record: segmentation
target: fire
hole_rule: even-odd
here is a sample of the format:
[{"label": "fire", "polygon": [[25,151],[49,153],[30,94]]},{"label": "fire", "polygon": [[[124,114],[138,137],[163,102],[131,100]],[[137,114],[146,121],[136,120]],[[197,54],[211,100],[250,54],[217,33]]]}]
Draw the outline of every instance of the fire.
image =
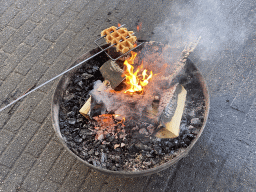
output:
[{"label": "fire", "polygon": [[142,26],[142,22],[140,22],[137,26],[137,31],[139,32]]},{"label": "fire", "polygon": [[143,87],[145,87],[149,82],[153,75],[152,70],[148,76],[147,71],[145,68],[142,72],[143,66],[143,61],[142,63],[137,69],[134,73],[134,67],[131,65],[134,64],[134,60],[137,55],[138,54],[132,51],[131,52],[132,56],[129,59],[125,60],[124,64],[126,68],[125,73],[124,72],[126,79],[126,84],[128,85],[128,89],[123,92],[126,93],[132,93],[139,92],[139,93],[143,92]]},{"label": "fire", "polygon": [[122,26],[120,25],[122,24],[118,23],[118,27]]}]

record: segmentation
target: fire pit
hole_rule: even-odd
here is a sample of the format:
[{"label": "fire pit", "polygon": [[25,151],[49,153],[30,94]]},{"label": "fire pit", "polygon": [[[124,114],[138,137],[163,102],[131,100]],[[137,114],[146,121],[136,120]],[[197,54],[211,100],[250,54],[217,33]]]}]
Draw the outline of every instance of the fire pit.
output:
[{"label": "fire pit", "polygon": [[[192,62],[188,58],[185,62],[185,65],[181,73],[172,79],[172,84],[178,84],[187,91],[187,95],[184,109],[180,123],[180,134],[175,138],[170,139],[166,138],[159,139],[159,123],[155,122],[154,113],[152,107],[148,110],[144,110],[140,113],[147,111],[143,117],[139,117],[130,115],[128,119],[123,118],[127,111],[121,116],[113,113],[101,114],[104,107],[101,102],[95,104],[94,117],[87,119],[78,112],[89,99],[91,104],[96,99],[90,96],[98,97],[91,92],[100,81],[102,82],[105,80],[100,72],[100,67],[110,59],[103,53],[102,53],[75,69],[66,74],[60,79],[53,97],[52,110],[52,115],[54,128],[59,139],[70,153],[88,166],[104,173],[130,177],[137,176],[143,176],[155,173],[165,169],[174,164],[186,155],[191,149],[200,136],[205,126],[209,110],[209,96],[205,82],[201,74]],[[142,48],[149,47],[158,51],[165,47],[161,43],[147,43],[136,50],[141,56],[145,53]],[[78,59],[71,67],[100,51],[101,49],[97,48],[90,51]],[[129,102],[131,111],[133,106],[137,107],[136,96],[130,97],[136,101]],[[153,106],[158,101],[158,96],[154,96],[151,102]],[[122,84],[115,87],[117,92],[123,89]]]}]

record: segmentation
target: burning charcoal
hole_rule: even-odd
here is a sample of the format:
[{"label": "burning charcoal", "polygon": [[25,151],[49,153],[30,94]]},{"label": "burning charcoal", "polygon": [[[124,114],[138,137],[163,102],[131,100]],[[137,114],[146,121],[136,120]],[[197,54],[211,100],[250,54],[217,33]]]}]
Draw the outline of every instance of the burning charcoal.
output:
[{"label": "burning charcoal", "polygon": [[89,69],[86,71],[90,74],[92,74],[94,72],[90,69]]},{"label": "burning charcoal", "polygon": [[120,144],[115,144],[114,147],[115,150],[117,148],[120,147]]},{"label": "burning charcoal", "polygon": [[93,67],[92,71],[95,72],[100,69],[99,68],[98,66],[93,66]]},{"label": "burning charcoal", "polygon": [[123,143],[121,143],[121,147],[124,147],[126,145]]},{"label": "burning charcoal", "polygon": [[88,79],[92,77],[93,77],[93,75],[86,73],[84,73],[80,76],[84,79]]},{"label": "burning charcoal", "polygon": [[90,155],[92,155],[94,153],[94,149],[92,149],[87,153]]},{"label": "burning charcoal", "polygon": [[139,130],[139,133],[144,135],[148,135],[149,134],[145,128],[143,128]]},{"label": "burning charcoal", "polygon": [[80,154],[83,158],[87,159],[89,156],[87,152],[83,151],[81,151]]},{"label": "burning charcoal", "polygon": [[102,163],[106,161],[104,160],[107,160],[107,154],[102,152],[101,155],[101,161]]},{"label": "burning charcoal", "polygon": [[150,147],[146,146],[148,145],[144,145],[141,143],[137,143],[139,144],[135,144],[135,147],[140,150],[150,150]]},{"label": "burning charcoal", "polygon": [[73,111],[71,111],[67,113],[67,117],[70,117],[68,118],[73,117],[75,116],[75,112]]},{"label": "burning charcoal", "polygon": [[81,81],[79,81],[78,84],[82,89],[83,87],[83,82]]},{"label": "burning charcoal", "polygon": [[70,125],[75,125],[76,121],[76,119],[74,118],[70,118],[69,117],[68,122]]},{"label": "burning charcoal", "polygon": [[202,122],[201,121],[199,118],[194,118],[192,119],[191,120],[191,124],[194,125],[198,125],[196,126],[201,125]]},{"label": "burning charcoal", "polygon": [[98,156],[99,154],[99,152],[97,151],[95,151],[95,155]]},{"label": "burning charcoal", "polygon": [[147,128],[147,129],[151,135],[154,131],[154,127],[151,123]]}]

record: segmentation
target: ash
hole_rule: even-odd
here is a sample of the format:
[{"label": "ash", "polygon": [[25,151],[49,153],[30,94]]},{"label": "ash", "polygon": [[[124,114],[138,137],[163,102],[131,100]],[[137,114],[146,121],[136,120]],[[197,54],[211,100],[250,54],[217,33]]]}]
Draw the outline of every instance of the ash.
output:
[{"label": "ash", "polygon": [[[99,122],[86,119],[78,111],[89,97],[89,93],[94,94],[92,90],[94,86],[98,86],[103,79],[99,71],[99,67],[106,61],[105,55],[100,55],[76,71],[70,81],[67,89],[63,96],[60,111],[60,131],[68,147],[78,156],[82,159],[95,166],[114,171],[137,171],[152,168],[171,160],[174,157],[180,154],[190,144],[200,131],[203,121],[203,117],[205,106],[202,90],[199,83],[194,74],[197,72],[192,63],[187,62],[185,73],[176,80],[183,85],[187,91],[187,100],[180,127],[180,136],[174,139],[159,139],[153,136],[153,133],[156,129],[156,125],[139,117],[137,119],[133,116],[129,115],[127,120],[123,123],[118,120],[114,119],[113,129],[101,137],[97,137],[97,132],[95,132],[95,128],[100,126]],[[97,96],[98,102],[106,101],[108,110],[114,110],[109,108],[111,103],[113,104],[112,96],[107,98],[110,100],[106,100],[106,95]],[[115,112],[121,113],[117,109]]]}]

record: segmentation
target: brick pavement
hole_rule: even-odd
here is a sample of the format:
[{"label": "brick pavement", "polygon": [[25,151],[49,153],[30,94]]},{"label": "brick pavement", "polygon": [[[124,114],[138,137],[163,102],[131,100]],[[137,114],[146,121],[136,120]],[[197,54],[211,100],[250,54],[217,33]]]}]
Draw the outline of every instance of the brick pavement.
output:
[{"label": "brick pavement", "polygon": [[[55,135],[52,127],[50,110],[51,100],[57,81],[42,88],[0,114],[0,191],[6,192],[13,191],[27,192],[42,191],[103,191],[208,191],[256,191],[256,178],[255,161],[256,157],[255,126],[256,119],[255,112],[256,101],[255,80],[255,14],[256,8],[254,1],[235,1],[231,3],[226,0],[222,5],[231,16],[236,18],[234,25],[239,31],[247,26],[247,40],[237,48],[232,42],[224,45],[222,50],[214,53],[211,58],[202,59],[196,55],[203,49],[197,49],[191,58],[199,68],[206,79],[209,88],[211,99],[211,109],[207,125],[203,134],[188,156],[172,167],[157,174],[136,178],[120,178],[104,175],[88,168],[68,153],[59,142]],[[60,73],[85,52],[94,48],[93,41],[100,33],[102,29],[118,23],[126,23],[128,28],[135,29],[137,24],[142,22],[142,29],[137,35],[139,39],[158,38],[154,29],[167,18],[177,19],[172,5],[180,2],[160,0],[156,1],[98,0],[94,1],[72,0],[44,0],[40,1],[32,0],[2,0],[0,8],[0,108],[34,86],[42,83]]]}]

